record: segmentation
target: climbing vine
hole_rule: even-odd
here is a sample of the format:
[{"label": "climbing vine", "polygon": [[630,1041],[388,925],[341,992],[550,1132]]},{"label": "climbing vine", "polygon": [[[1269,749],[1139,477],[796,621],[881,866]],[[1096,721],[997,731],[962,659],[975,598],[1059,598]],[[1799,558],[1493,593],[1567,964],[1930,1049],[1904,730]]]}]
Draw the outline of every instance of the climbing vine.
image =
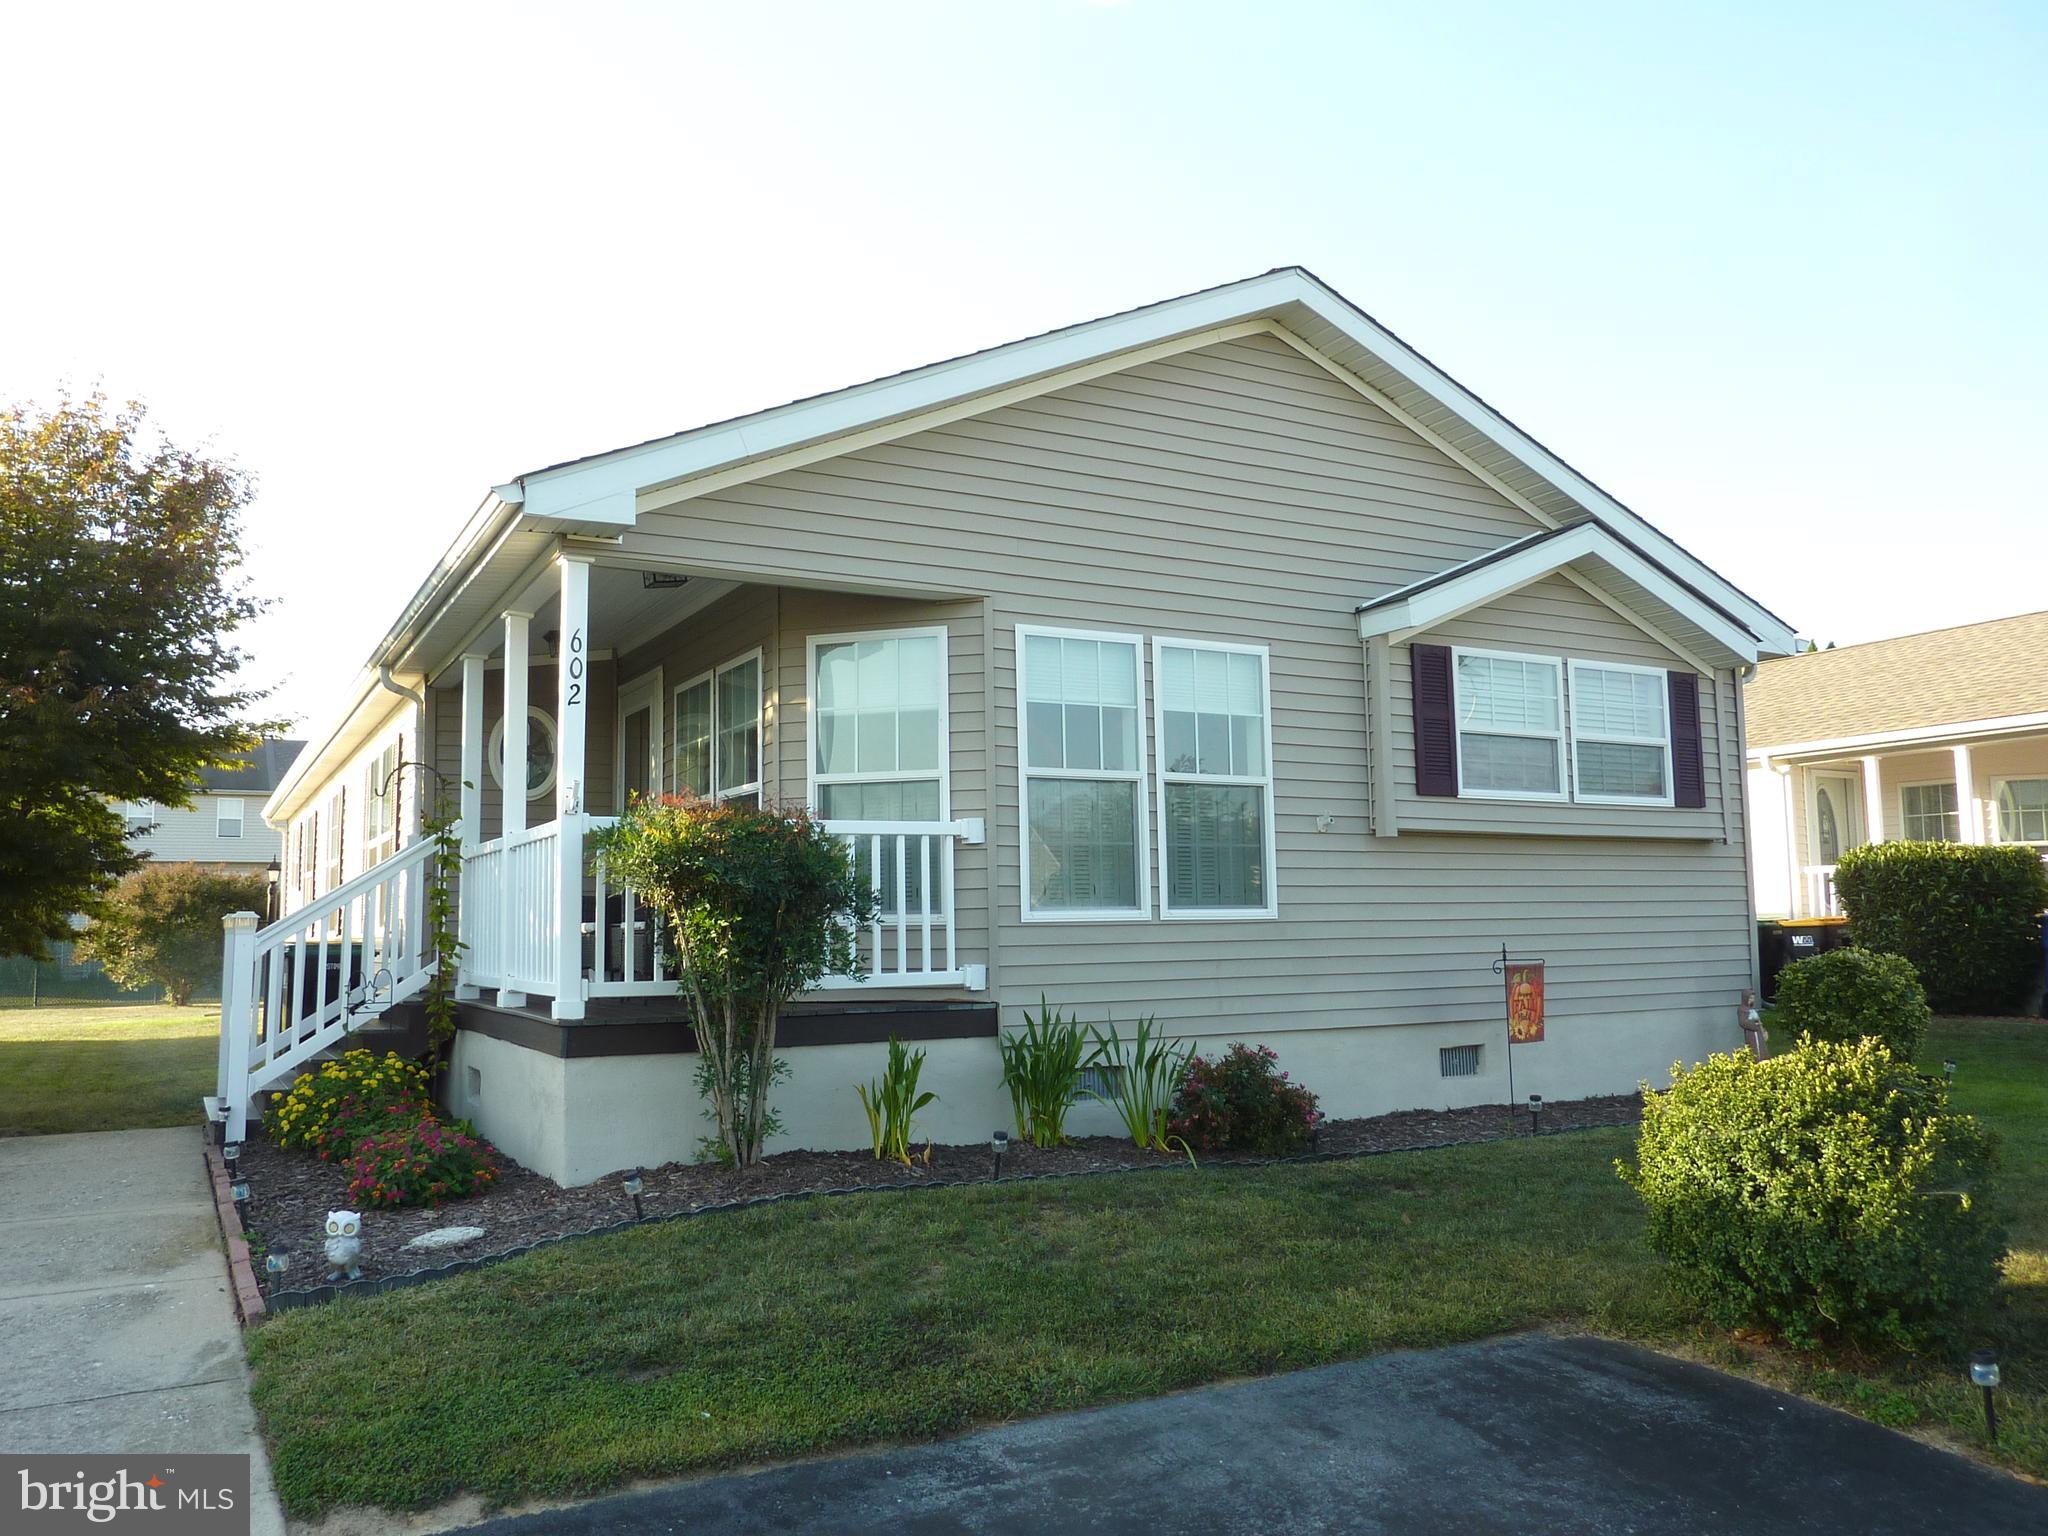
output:
[{"label": "climbing vine", "polygon": [[444,1054],[458,1027],[455,994],[458,965],[463,945],[458,932],[455,887],[461,868],[461,827],[456,809],[437,773],[437,789],[431,813],[423,822],[422,835],[432,840],[435,849],[429,859],[425,903],[426,935],[438,962],[424,994],[425,1018],[438,1055]]}]

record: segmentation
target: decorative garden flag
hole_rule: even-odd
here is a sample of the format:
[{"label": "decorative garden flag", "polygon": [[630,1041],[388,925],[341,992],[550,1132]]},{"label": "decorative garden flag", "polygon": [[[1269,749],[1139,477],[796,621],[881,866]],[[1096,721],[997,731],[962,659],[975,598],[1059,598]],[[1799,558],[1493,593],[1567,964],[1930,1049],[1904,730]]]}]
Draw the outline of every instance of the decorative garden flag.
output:
[{"label": "decorative garden flag", "polygon": [[1505,980],[1509,1038],[1511,1044],[1542,1042],[1545,1037],[1545,990],[1544,961],[1511,962],[1505,969]]}]

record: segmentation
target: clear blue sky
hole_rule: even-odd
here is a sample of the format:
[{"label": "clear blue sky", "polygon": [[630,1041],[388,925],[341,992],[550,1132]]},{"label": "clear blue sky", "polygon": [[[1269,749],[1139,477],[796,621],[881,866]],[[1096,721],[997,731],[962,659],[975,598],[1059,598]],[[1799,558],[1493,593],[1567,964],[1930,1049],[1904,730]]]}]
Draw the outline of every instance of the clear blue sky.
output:
[{"label": "clear blue sky", "polygon": [[144,398],[174,435],[210,439],[259,474],[251,574],[279,605],[250,638],[286,712],[319,716],[488,485],[523,470],[1288,263],[1304,263],[1810,635],[1841,642],[2048,606],[2048,504],[2038,474],[2048,412],[2048,5],[1242,5],[1042,0],[1034,4],[5,8],[9,234],[0,243],[0,397],[48,398],[61,378]]}]

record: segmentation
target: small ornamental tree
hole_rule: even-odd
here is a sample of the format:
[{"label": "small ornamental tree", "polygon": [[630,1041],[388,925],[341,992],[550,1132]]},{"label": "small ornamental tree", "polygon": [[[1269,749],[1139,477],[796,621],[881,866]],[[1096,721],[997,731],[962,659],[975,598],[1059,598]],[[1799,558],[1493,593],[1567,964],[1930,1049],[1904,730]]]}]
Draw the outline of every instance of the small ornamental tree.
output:
[{"label": "small ornamental tree", "polygon": [[592,855],[605,863],[610,881],[630,885],[668,919],[681,978],[678,990],[692,1006],[700,1060],[699,1080],[714,1117],[713,1152],[741,1168],[756,1163],[773,1122],[767,1099],[776,1074],[775,1043],[783,1007],[828,975],[854,973],[855,925],[872,917],[876,901],[845,847],[803,809],[707,802],[693,797],[662,797],[633,803],[617,824],[592,836]]},{"label": "small ornamental tree", "polygon": [[171,1004],[185,1006],[202,984],[220,979],[222,959],[222,918],[236,911],[262,911],[268,894],[264,875],[190,863],[151,863],[123,879],[77,943],[78,957],[98,961],[115,982],[127,988],[160,987]]}]

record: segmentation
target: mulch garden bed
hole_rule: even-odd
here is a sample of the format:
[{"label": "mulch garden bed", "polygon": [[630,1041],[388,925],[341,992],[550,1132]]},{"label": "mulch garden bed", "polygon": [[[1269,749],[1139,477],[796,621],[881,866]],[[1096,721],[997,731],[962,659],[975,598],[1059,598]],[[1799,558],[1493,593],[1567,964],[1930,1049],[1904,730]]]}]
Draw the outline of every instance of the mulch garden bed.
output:
[{"label": "mulch garden bed", "polygon": [[[363,1211],[359,1264],[365,1281],[464,1263],[633,1219],[633,1205],[616,1176],[569,1190],[505,1158],[500,1180],[483,1195],[437,1207]],[[715,1164],[670,1164],[643,1170],[642,1206],[646,1218],[671,1217],[708,1206],[819,1191],[975,1182],[989,1179],[994,1158],[986,1142],[935,1147],[912,1167],[874,1159],[871,1153],[795,1151],[776,1154],[744,1173]],[[285,1254],[290,1266],[282,1277],[263,1276],[267,1292],[304,1290],[321,1285],[327,1267],[322,1248],[327,1212],[353,1208],[346,1165],[282,1149],[252,1133],[238,1163],[253,1196],[246,1221],[258,1252]],[[1504,1105],[1448,1110],[1416,1110],[1322,1123],[1317,1132],[1315,1156],[1340,1157],[1500,1139],[1510,1133]],[[1002,1163],[1003,1178],[1082,1174],[1186,1163],[1185,1158],[1138,1151],[1125,1138],[1083,1137],[1057,1149],[1039,1149],[1013,1139]],[[1633,1094],[1545,1104],[1540,1132],[1636,1123],[1642,1102]],[[408,1251],[406,1243],[425,1233],[457,1226],[484,1228],[483,1236],[454,1247]],[[1529,1135],[1530,1116],[1517,1109],[1513,1134]],[[1202,1160],[1237,1165],[1260,1160],[1220,1155]]]}]

